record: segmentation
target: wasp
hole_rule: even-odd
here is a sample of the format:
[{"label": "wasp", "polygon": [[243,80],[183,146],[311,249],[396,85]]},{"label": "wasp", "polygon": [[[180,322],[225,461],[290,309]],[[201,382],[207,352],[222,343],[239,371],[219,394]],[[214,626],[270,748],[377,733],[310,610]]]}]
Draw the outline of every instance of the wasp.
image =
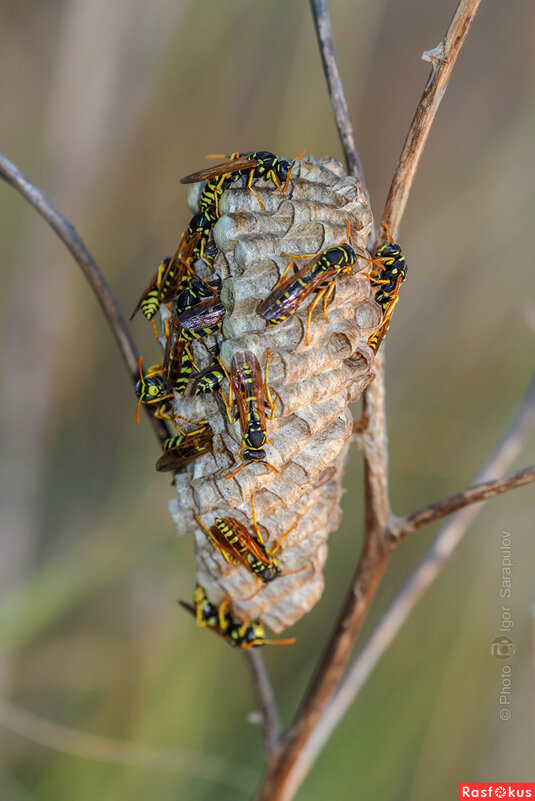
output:
[{"label": "wasp", "polygon": [[208,241],[215,221],[208,215],[204,211],[200,211],[193,216],[188,226],[186,233],[189,240],[192,240],[195,236],[197,237],[191,255],[193,260],[202,259],[208,266],[212,267],[211,261],[206,258]]},{"label": "wasp", "polygon": [[136,413],[136,419],[139,424],[140,420],[140,407],[142,403],[148,405],[161,404],[153,416],[159,419],[172,419],[167,410],[169,405],[167,401],[172,398],[172,394],[168,390],[165,382],[163,378],[163,369],[161,365],[155,365],[149,368],[144,375],[142,371],[142,357],[140,356],[138,362],[138,366],[140,378],[136,384],[135,390],[138,401]]},{"label": "wasp", "polygon": [[198,232],[189,237],[187,230],[183,235],[178,247],[170,261],[160,281],[160,293],[159,295],[161,303],[169,303],[177,296],[181,289],[187,288],[193,269],[191,265],[194,260],[194,252],[201,235]]},{"label": "wasp", "polygon": [[[265,464],[275,471],[280,472],[267,462],[264,447],[268,442],[266,434],[266,405],[270,410],[273,417],[275,406],[266,381],[263,380],[260,366],[257,358],[251,351],[236,353],[232,359],[231,366],[229,399],[228,403],[222,395],[230,422],[233,424],[237,420],[232,418],[231,409],[236,403],[238,410],[238,414],[242,435],[242,455],[244,462],[237,470],[224,478],[229,479],[235,476],[249,463],[255,461]],[[266,377],[271,352],[267,350]]]},{"label": "wasp", "polygon": [[[278,560],[274,555],[288,535],[297,528],[297,524],[293,525],[278,541],[271,549],[267,549],[257,523],[252,495],[251,504],[254,535],[251,534],[247,526],[234,518],[216,518],[213,526],[209,529],[205,526],[200,517],[196,515],[196,520],[208,535],[213,545],[221,554],[229,564],[242,565],[265,584],[269,583],[281,574]],[[290,573],[284,575],[293,575],[303,571],[306,567]]]},{"label": "wasp", "polygon": [[[351,273],[351,266],[356,260],[356,254],[349,242],[330,247],[318,254],[306,254],[297,258],[309,258],[313,256],[313,260],[298,270],[295,261],[291,263],[265,300],[261,302],[257,308],[258,313],[267,320],[270,327],[279,324],[294,314],[310,294],[317,292],[316,297],[308,309],[305,339],[305,345],[309,343],[308,334],[312,312],[322,298],[324,318],[328,322],[326,311],[327,303],[335,288],[335,279],[337,275]],[[349,241],[350,235],[349,222],[346,220]],[[293,266],[294,274],[287,275]]]},{"label": "wasp", "polygon": [[187,433],[182,432],[178,435],[165,440],[162,446],[164,453],[158,460],[155,467],[157,471],[162,472],[174,471],[177,472],[193,461],[211,450],[213,434],[212,430],[206,423],[194,431]]},{"label": "wasp", "polygon": [[189,276],[193,271],[191,265],[194,255],[195,248],[199,239],[199,233],[195,233],[189,238],[187,230],[182,236],[180,243],[173,256],[166,257],[159,265],[157,270],[143,292],[130,318],[131,321],[139,309],[152,324],[156,338],[160,337],[153,318],[160,307],[161,303],[169,303],[187,283]]},{"label": "wasp", "polygon": [[257,647],[265,645],[286,645],[295,643],[295,638],[283,640],[271,640],[266,637],[264,625],[260,619],[244,622],[233,619],[228,610],[229,598],[225,599],[218,609],[215,605],[210,602],[203,587],[197,583],[193,597],[194,607],[180,600],[179,604],[195,618],[199,626],[209,628],[223,638],[233,647],[246,648]]},{"label": "wasp", "polygon": [[370,278],[371,285],[377,288],[374,299],[381,307],[383,314],[383,318],[378,330],[369,337],[368,344],[373,351],[377,352],[388,330],[394,309],[399,299],[399,292],[407,272],[407,264],[402,254],[400,246],[394,242],[392,235],[388,226],[383,223],[389,241],[377,250],[373,259],[369,259],[374,265]]},{"label": "wasp", "polygon": [[219,201],[226,188],[243,176],[247,174],[247,188],[252,191],[259,203],[260,207],[264,210],[264,205],[252,187],[253,181],[261,178],[273,181],[282,196],[285,192],[288,186],[292,166],[297,159],[292,162],[286,159],[279,158],[272,153],[265,151],[232,154],[228,160],[187,176],[181,179],[181,183],[193,183],[207,181],[200,195],[199,206],[215,222],[219,217]]}]

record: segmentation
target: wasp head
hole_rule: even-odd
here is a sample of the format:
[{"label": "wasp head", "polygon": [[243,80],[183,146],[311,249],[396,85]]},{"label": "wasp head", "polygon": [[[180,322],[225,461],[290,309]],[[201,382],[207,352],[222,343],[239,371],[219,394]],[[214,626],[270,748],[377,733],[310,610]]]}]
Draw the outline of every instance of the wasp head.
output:
[{"label": "wasp head", "polygon": [[135,389],[136,395],[141,402],[146,403],[150,403],[155,401],[162,397],[167,393],[162,378],[159,376],[154,376],[152,377],[142,377],[136,384]]}]

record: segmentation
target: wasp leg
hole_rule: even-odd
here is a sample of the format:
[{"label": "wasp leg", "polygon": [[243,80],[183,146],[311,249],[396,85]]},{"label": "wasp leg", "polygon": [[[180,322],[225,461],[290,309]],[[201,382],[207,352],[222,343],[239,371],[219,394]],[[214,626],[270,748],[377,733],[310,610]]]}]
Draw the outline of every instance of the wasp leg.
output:
[{"label": "wasp leg", "polygon": [[283,196],[286,190],[287,186],[285,183],[285,187],[284,192],[281,187],[280,183],[274,171],[271,171],[271,179],[277,188],[281,196]]},{"label": "wasp leg", "polygon": [[258,541],[264,546],[264,540],[258,527],[255,510],[254,505],[253,495],[250,495],[250,502],[251,506],[253,521],[253,527],[255,531]]},{"label": "wasp leg", "polygon": [[323,300],[323,313],[324,319],[327,324],[329,323],[329,319],[326,311],[327,303],[329,299],[333,293],[335,286],[335,282],[333,281],[329,283],[327,290],[324,295]]},{"label": "wasp leg", "polygon": [[280,396],[274,389],[273,392],[277,397],[274,403],[271,395],[271,391],[268,385],[268,370],[271,357],[271,350],[268,348],[266,352],[266,357],[265,378],[264,389],[267,401],[268,407],[270,411],[269,419],[273,419],[275,415],[276,400],[280,400]]},{"label": "wasp leg", "polygon": [[257,200],[262,210],[265,210],[265,206],[258,195],[255,191],[252,186],[252,181],[254,177],[254,170],[251,170],[249,176],[248,182],[247,183],[247,187],[253,194]]},{"label": "wasp leg", "polygon": [[[157,419],[173,421],[173,417],[172,414],[166,411],[167,404],[163,402],[154,414],[154,417]],[[167,396],[169,398],[173,396]],[[163,400],[166,398],[162,399]]]},{"label": "wasp leg", "polygon": [[153,317],[150,320],[154,333],[156,339],[159,340],[160,336],[160,334],[157,327],[156,322]]},{"label": "wasp leg", "polygon": [[230,600],[230,596],[227,595],[224,599],[219,608],[218,613],[219,621],[219,625],[222,631],[226,630],[228,626],[228,621],[226,620],[226,616],[229,605]]},{"label": "wasp leg", "polygon": [[[274,286],[271,291],[272,292],[282,283],[288,274],[293,265],[295,271],[296,268],[297,270],[297,266],[295,262],[296,261],[291,261],[277,282]],[[288,255],[286,254],[280,254],[283,255]]]},{"label": "wasp leg", "polygon": [[311,304],[308,310],[305,337],[305,345],[308,346],[309,344],[309,329],[311,320],[311,316],[313,311],[315,307],[324,295],[327,290],[328,289],[324,288],[319,291],[314,300]]},{"label": "wasp leg", "polygon": [[316,257],[320,255],[321,251],[318,251],[318,252],[310,254],[292,254],[285,252],[281,252],[281,255],[287,257],[294,259],[316,258]]}]

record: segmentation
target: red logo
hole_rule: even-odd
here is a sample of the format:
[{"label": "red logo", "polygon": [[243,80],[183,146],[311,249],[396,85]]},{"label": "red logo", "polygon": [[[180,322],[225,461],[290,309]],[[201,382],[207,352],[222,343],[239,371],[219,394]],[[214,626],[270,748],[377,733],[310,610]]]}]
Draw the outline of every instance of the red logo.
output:
[{"label": "red logo", "polygon": [[471,783],[459,783],[459,800],[464,799],[535,799],[535,782],[505,782],[489,783],[473,782]]}]

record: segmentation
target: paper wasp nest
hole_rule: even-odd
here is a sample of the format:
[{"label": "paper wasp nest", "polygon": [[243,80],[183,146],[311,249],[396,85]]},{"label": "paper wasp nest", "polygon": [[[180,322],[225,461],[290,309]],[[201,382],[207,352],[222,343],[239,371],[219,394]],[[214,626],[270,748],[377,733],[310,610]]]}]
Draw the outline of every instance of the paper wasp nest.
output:
[{"label": "paper wasp nest", "polygon": [[[245,186],[234,185],[221,197],[221,215],[212,233],[219,252],[213,266],[222,280],[221,299],[227,310],[219,343],[221,360],[228,371],[235,352],[252,350],[265,372],[267,348],[272,352],[267,385],[279,395],[274,419],[268,421],[267,461],[279,470],[278,474],[261,463],[251,463],[230,481],[223,477],[240,463],[240,423],[231,426],[220,398],[213,394],[176,398],[175,412],[194,420],[207,419],[214,433],[213,451],[192,462],[175,480],[177,496],[169,505],[178,533],[195,535],[198,580],[213,603],[218,604],[229,594],[233,616],[246,620],[259,617],[276,633],[296,622],[321,598],[328,535],[339,527],[344,459],[352,429],[352,416],[347,404],[356,401],[373,377],[373,356],[366,341],[382,320],[380,308],[370,299],[369,264],[359,257],[350,275],[337,275],[335,294],[327,308],[329,323],[325,322],[320,302],[314,310],[309,331],[309,346],[304,345],[307,311],[311,297],[296,314],[271,329],[257,311],[258,304],[266,298],[291,260],[280,253],[313,254],[347,240],[346,219],[351,225],[351,243],[358,253],[366,248],[372,215],[357,179],[345,175],[342,166],[332,159],[305,159],[294,164],[287,193],[282,197],[271,181],[255,182],[254,188],[266,209]],[[259,528],[269,549],[297,523],[276,554],[282,573],[251,600],[245,600],[259,588],[258,580],[245,568],[227,563],[195,520],[197,514],[209,528],[217,517],[234,517],[252,529],[250,498],[253,494]],[[194,359],[201,370],[207,368],[213,359],[202,344],[194,343]],[[196,212],[194,192],[190,197],[191,210]],[[306,567],[292,576],[283,575]]]}]

